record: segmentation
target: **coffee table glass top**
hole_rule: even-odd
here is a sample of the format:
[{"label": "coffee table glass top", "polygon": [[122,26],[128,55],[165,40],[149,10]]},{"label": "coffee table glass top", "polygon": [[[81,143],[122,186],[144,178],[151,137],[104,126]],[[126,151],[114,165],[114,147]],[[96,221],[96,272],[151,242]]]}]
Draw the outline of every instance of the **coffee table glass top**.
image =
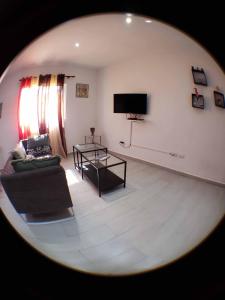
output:
[{"label": "coffee table glass top", "polygon": [[77,151],[78,149],[78,151],[83,153],[85,152],[99,150],[108,148],[104,146],[96,143],[91,143],[89,144],[77,144],[75,147]]},{"label": "coffee table glass top", "polygon": [[118,165],[126,162],[122,159],[116,156],[109,153],[110,154],[106,154],[104,151],[100,151],[96,154],[92,152],[86,153],[82,155],[85,160],[86,158],[86,162],[88,162],[92,164],[96,169],[108,167],[115,165]]}]

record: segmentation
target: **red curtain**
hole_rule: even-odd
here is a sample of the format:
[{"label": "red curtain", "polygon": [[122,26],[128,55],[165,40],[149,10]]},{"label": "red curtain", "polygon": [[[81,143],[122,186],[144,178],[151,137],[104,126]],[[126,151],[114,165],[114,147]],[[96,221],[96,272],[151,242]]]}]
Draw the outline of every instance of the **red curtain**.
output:
[{"label": "red curtain", "polygon": [[[19,138],[20,140],[25,139],[33,135],[36,130],[38,134],[49,133],[51,143],[51,136],[52,139],[53,148],[63,156],[67,156],[67,150],[65,137],[64,118],[64,82],[65,74],[54,75],[48,74],[46,75],[40,75],[37,82],[33,85],[32,77],[22,78],[19,91],[18,108]],[[54,126],[52,126],[52,114],[56,114],[54,121]],[[28,89],[37,89],[30,93],[26,93]],[[28,111],[27,107],[32,107],[32,110]],[[33,104],[30,105],[31,101]]]},{"label": "red curtain", "polygon": [[28,77],[26,78],[22,78],[21,81],[19,89],[18,102],[18,126],[19,136],[19,140],[26,139],[31,135],[29,126],[25,126],[22,120],[23,116],[22,111],[22,106],[23,104],[21,100],[22,100],[22,93],[25,91],[23,90],[31,87],[31,81],[32,77]]},{"label": "red curtain", "polygon": [[62,145],[66,155],[67,155],[67,149],[65,135],[64,118],[65,120],[64,111],[64,85],[65,75],[63,74],[58,74],[57,79],[57,83],[58,91],[57,89],[58,95],[58,100],[59,98],[58,105],[58,114],[59,126],[60,134],[62,142]]}]

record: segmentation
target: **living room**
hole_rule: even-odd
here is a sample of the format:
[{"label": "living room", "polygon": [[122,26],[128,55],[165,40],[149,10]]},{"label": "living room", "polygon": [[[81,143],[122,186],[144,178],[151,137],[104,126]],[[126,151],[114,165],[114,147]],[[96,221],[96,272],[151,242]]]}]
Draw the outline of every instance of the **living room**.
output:
[{"label": "living room", "polygon": [[[3,101],[0,138],[5,142],[1,146],[0,169],[2,169],[10,151],[14,148],[18,141],[17,118],[17,98],[20,78],[50,73],[55,74],[62,73],[76,77],[66,79],[65,86],[65,101],[66,105],[65,126],[65,132],[68,151],[71,154],[73,145],[84,143],[84,136],[88,135],[91,127],[96,129],[96,134],[101,135],[103,145],[107,146],[109,150],[128,159],[128,169],[131,164],[128,158],[133,158],[133,169],[136,162],[140,159],[141,169],[145,165],[153,167],[152,172],[156,166],[163,167],[165,172],[172,171],[166,180],[173,181],[177,174],[188,175],[192,180],[200,178],[206,185],[199,190],[209,192],[208,183],[215,184],[219,196],[218,206],[208,208],[214,216],[198,237],[200,241],[219,221],[222,217],[224,212],[224,205],[221,199],[224,194],[225,174],[225,163],[223,159],[225,144],[222,138],[225,124],[224,109],[215,106],[213,96],[214,89],[224,93],[225,88],[223,72],[213,58],[199,45],[181,32],[156,20],[152,20],[137,16],[117,15],[108,15],[94,16],[70,21],[47,33],[29,46],[12,62],[1,81],[0,90],[0,97]],[[143,121],[133,122],[127,119],[125,114],[114,114],[113,109],[113,97],[114,93],[148,93],[148,111]],[[191,70],[192,66],[203,68],[207,76],[207,86],[194,84]],[[205,97],[205,106],[204,110],[193,107],[191,101],[191,97],[194,92],[194,88]],[[75,86],[79,83],[89,84],[89,91],[87,99],[76,97]],[[89,205],[106,206],[94,194],[93,198],[84,205],[86,210]],[[158,265],[153,259],[148,267]],[[88,197],[92,197],[93,190],[88,190]],[[79,174],[75,174],[75,178],[80,181]],[[68,166],[73,161],[68,161],[64,164]],[[66,51],[69,44],[72,50]],[[187,249],[177,253],[185,252],[190,245],[186,245]],[[41,231],[40,227],[32,232]],[[131,18],[132,22],[127,22],[127,18]],[[73,189],[76,196],[76,184]],[[73,45],[79,42],[79,47]],[[91,42],[91,52],[88,46]],[[125,142],[122,146],[119,141]],[[111,33],[107,34],[110,27]],[[130,130],[132,125],[132,137]],[[132,181],[138,181],[138,177]]]},{"label": "living room", "polygon": [[[61,39],[57,29],[53,30],[52,39],[50,33],[33,44],[10,66],[8,71],[1,83],[1,96],[3,100],[4,112],[1,119],[2,126],[1,139],[7,134],[8,138],[1,148],[1,155],[0,168],[2,168],[9,152],[17,142],[18,135],[16,123],[17,111],[16,103],[18,94],[19,79],[31,75],[36,75],[48,73],[63,73],[76,76],[66,80],[66,116],[65,123],[68,152],[72,152],[72,145],[84,142],[84,136],[88,134],[90,127],[95,127],[97,133],[103,136],[104,142],[112,151],[141,159],[182,172],[220,183],[225,183],[223,159],[224,146],[222,142],[224,113],[223,109],[218,108],[210,101],[213,91],[217,86],[223,91],[224,83],[223,72],[212,58],[196,43],[178,31],[173,30],[169,33],[167,26],[159,24],[148,24],[143,21],[144,25],[154,27],[154,31],[159,30],[158,34],[166,45],[155,41],[148,53],[149,44],[145,46],[145,53],[129,59],[126,53],[128,49],[123,49],[124,60],[104,67],[94,67],[102,57],[102,53],[88,66],[81,66],[71,62],[71,54],[68,54],[70,62],[62,62],[63,58],[58,62],[50,60],[56,50],[47,50],[46,39],[51,44],[56,35]],[[148,94],[149,105],[147,114],[143,123],[134,123],[133,144],[155,149],[155,151],[136,147],[126,149],[120,146],[119,141],[129,142],[130,121],[126,121],[125,115],[113,114],[113,94],[118,92],[125,93],[139,92]],[[208,87],[194,85],[191,72],[191,65],[203,66],[207,75]],[[205,110],[194,109],[190,104],[190,98],[196,86],[199,93],[203,93],[207,101]],[[75,93],[75,85],[80,82],[89,83],[89,98],[76,98]],[[185,157],[180,159],[156,151],[158,150],[172,152]],[[44,48],[47,53],[44,58],[38,58],[37,54],[42,55],[39,50]],[[64,25],[66,31],[74,26],[71,21]],[[213,148],[209,147],[209,142],[218,146],[216,156]],[[75,52],[79,51],[78,58],[84,50],[80,44],[79,49],[71,49]],[[32,59],[37,61],[28,61],[28,54],[34,52]],[[104,41],[106,34],[103,33],[102,43],[109,43],[109,39]],[[142,37],[147,44],[142,27],[138,29],[142,31]],[[93,32],[89,32],[87,39],[93,38]],[[136,41],[136,35],[133,43],[141,44],[141,39]],[[108,61],[114,49],[109,54],[106,48]],[[87,53],[89,61],[94,54]],[[127,39],[134,35],[132,30]],[[120,55],[114,54],[114,61]],[[95,32],[99,30],[96,24]],[[121,40],[126,31],[121,34]],[[140,51],[142,45],[135,51]],[[87,57],[81,57],[81,62]],[[103,57],[100,64],[104,64]]]}]

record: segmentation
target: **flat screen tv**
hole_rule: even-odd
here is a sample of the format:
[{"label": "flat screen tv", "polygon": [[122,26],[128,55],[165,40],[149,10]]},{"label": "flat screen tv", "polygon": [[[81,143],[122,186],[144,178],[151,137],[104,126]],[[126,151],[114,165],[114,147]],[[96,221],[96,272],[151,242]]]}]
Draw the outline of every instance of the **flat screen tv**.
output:
[{"label": "flat screen tv", "polygon": [[147,94],[141,93],[132,93],[128,94],[123,93],[125,94],[114,94],[114,113],[121,113],[140,114],[147,114]]}]

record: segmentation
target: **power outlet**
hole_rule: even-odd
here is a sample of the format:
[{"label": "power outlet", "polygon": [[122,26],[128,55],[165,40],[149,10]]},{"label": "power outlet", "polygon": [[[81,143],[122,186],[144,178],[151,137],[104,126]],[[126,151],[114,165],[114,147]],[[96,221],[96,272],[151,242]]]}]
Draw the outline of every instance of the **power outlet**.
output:
[{"label": "power outlet", "polygon": [[171,156],[176,157],[179,155],[176,153],[169,153]]},{"label": "power outlet", "polygon": [[185,155],[178,154],[176,153],[170,152],[169,155],[171,155],[173,157],[177,157],[181,159],[184,159],[185,157]]}]

